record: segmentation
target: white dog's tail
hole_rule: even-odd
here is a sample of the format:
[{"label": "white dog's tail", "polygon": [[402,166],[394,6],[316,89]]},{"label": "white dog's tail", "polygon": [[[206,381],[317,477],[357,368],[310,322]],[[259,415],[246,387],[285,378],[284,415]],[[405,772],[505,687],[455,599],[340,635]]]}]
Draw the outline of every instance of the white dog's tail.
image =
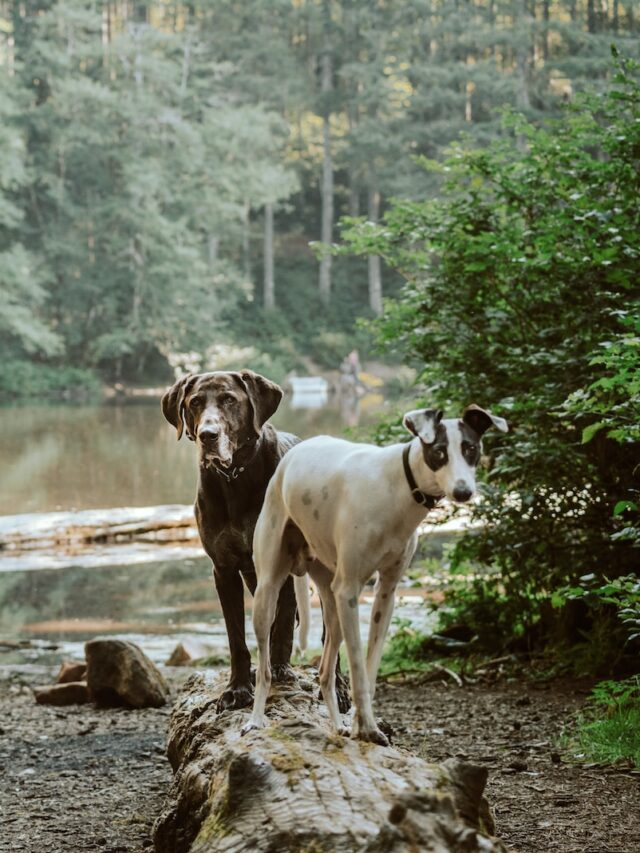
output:
[{"label": "white dog's tail", "polygon": [[297,649],[301,655],[306,651],[308,644],[311,612],[310,599],[310,589],[308,576],[306,573],[301,576],[294,576],[294,584],[299,620]]}]

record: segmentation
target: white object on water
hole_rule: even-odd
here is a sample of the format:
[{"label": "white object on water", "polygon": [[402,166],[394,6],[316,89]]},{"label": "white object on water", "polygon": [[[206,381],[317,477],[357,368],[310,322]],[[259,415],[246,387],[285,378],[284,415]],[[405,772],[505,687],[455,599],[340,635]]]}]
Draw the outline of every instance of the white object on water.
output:
[{"label": "white object on water", "polygon": [[329,386],[329,382],[322,377],[309,376],[305,377],[292,376],[287,379],[287,383],[292,390],[291,409],[308,408],[321,408],[326,404],[328,396]]}]

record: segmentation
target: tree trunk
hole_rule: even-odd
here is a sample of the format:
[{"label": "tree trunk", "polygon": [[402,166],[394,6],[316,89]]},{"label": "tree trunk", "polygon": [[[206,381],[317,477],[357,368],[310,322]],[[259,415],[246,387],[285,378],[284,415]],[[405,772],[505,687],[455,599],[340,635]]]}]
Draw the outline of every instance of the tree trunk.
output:
[{"label": "tree trunk", "polygon": [[[353,159],[350,159],[348,167],[348,183],[349,191],[348,204],[349,216],[356,217],[360,215],[360,197],[358,175],[358,171]],[[358,125],[358,107],[355,100],[356,96],[354,92],[348,106],[347,115],[350,135],[354,133]]]},{"label": "tree trunk", "polygon": [[596,31],[596,23],[595,4],[594,0],[588,0],[587,5],[587,18],[588,32],[593,35]]},{"label": "tree trunk", "polygon": [[208,254],[209,264],[212,268],[215,265],[218,259],[219,247],[220,240],[218,236],[211,233],[208,238]]},{"label": "tree trunk", "polygon": [[517,100],[518,108],[522,110],[526,110],[530,109],[530,102],[528,86],[529,46],[526,40],[529,33],[527,17],[526,0],[519,0],[517,8],[518,12],[518,45],[516,51],[517,76],[518,82]]},{"label": "tree trunk", "polygon": [[224,686],[223,680],[201,672],[190,676],[172,712],[167,750],[175,775],[166,806],[154,826],[155,853],[209,853],[244,850],[259,853],[276,850],[397,853],[419,850],[507,853],[501,841],[487,835],[495,830],[483,792],[488,771],[452,758],[437,766],[405,752],[344,738],[330,731],[326,713],[319,707],[317,686],[304,671],[299,671],[297,683],[274,687],[269,707],[270,727],[240,737],[240,728],[248,720],[248,710],[216,713],[215,698]]},{"label": "tree trunk", "polygon": [[271,310],[275,308],[274,262],[274,213],[273,204],[266,204],[264,216],[264,309]]},{"label": "tree trunk", "polygon": [[[369,303],[372,310],[376,315],[380,315],[383,309],[382,298],[381,256],[371,255],[368,258]],[[379,219],[380,211],[380,192],[371,187],[368,192],[368,217],[370,221],[377,223]]]},{"label": "tree trunk", "polygon": [[[321,230],[321,241],[326,244],[331,244],[333,235],[333,228],[334,206],[333,202],[334,184],[330,129],[330,116],[331,112],[329,98],[333,84],[333,71],[332,52],[330,32],[330,18],[329,3],[324,2],[324,35],[323,52],[321,62],[321,90],[323,98],[323,157],[321,195],[322,201]],[[331,290],[331,276],[332,258],[331,254],[325,254],[320,260],[319,281],[319,289],[321,298],[325,303],[329,302]]]},{"label": "tree trunk", "polygon": [[247,281],[251,281],[251,268],[250,245],[250,204],[248,200],[245,200],[243,215],[242,242],[243,270]]}]

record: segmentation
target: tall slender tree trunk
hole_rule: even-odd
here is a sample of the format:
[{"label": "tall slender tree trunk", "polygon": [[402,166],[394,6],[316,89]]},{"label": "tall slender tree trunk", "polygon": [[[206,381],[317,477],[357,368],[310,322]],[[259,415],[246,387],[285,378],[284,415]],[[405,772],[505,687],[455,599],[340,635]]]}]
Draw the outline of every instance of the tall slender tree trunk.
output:
[{"label": "tall slender tree trunk", "polygon": [[594,0],[587,0],[587,18],[588,32],[593,35],[596,31],[596,21],[595,4]]},{"label": "tall slender tree trunk", "polygon": [[543,5],[543,20],[544,24],[543,35],[543,59],[547,62],[549,55],[549,33],[550,11],[550,0],[544,0]]},{"label": "tall slender tree trunk", "polygon": [[250,245],[250,202],[246,199],[244,205],[243,217],[242,244],[243,266],[245,276],[247,281],[251,281],[251,268]]},{"label": "tall slender tree trunk", "polygon": [[275,308],[274,260],[274,209],[273,204],[269,203],[265,205],[264,218],[264,298],[264,309],[271,310]]},{"label": "tall slender tree trunk", "polygon": [[518,45],[516,51],[516,59],[518,86],[517,95],[517,100],[518,108],[522,110],[528,110],[530,107],[530,101],[528,85],[529,47],[528,40],[529,32],[526,0],[518,0],[517,11],[518,35]]},{"label": "tall slender tree trunk", "polygon": [[212,268],[215,265],[218,259],[219,247],[220,240],[218,236],[214,234],[209,234],[208,239],[208,254],[209,264]]},{"label": "tall slender tree trunk", "polygon": [[[368,273],[369,295],[369,303],[372,310],[376,315],[380,315],[383,309],[382,298],[382,289],[381,260],[380,256],[374,255],[368,257]],[[378,190],[374,188],[369,188],[368,195],[368,219],[373,222],[378,222],[380,214],[380,194]]]},{"label": "tall slender tree trunk", "polygon": [[[360,212],[360,195],[358,183],[358,174],[357,167],[351,159],[348,166],[348,185],[349,189],[348,204],[349,215],[353,217],[359,216]],[[349,129],[350,134],[356,130],[358,123],[358,111],[354,93],[353,100],[349,102],[347,113]]]},{"label": "tall slender tree trunk", "polygon": [[[358,0],[344,0],[343,5],[349,14],[346,20],[347,36],[351,49],[352,59],[356,61],[360,60],[360,47],[361,43],[358,16]],[[356,75],[346,81],[348,95],[346,112],[350,137],[354,135],[359,125],[360,112],[358,99],[359,95],[359,83]],[[348,210],[350,216],[357,217],[360,213],[360,176],[358,168],[352,157],[348,164]]]},{"label": "tall slender tree trunk", "polygon": [[[323,98],[323,156],[321,193],[322,203],[321,230],[321,239],[323,243],[328,244],[332,243],[333,229],[334,207],[333,199],[334,185],[333,164],[331,147],[330,118],[331,111],[330,102],[330,95],[333,84],[333,68],[330,26],[330,16],[329,3],[325,0],[323,5],[324,11],[324,30],[323,51],[321,63],[321,90]],[[321,298],[325,303],[329,302],[331,290],[331,277],[332,257],[329,253],[320,260],[319,281],[319,289]]]}]

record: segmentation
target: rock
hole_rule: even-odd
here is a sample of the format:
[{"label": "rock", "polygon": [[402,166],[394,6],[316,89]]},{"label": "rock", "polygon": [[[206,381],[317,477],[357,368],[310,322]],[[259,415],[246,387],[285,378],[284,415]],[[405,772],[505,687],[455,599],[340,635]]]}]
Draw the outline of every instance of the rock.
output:
[{"label": "rock", "polygon": [[90,694],[97,704],[110,707],[121,706],[137,708],[162,706],[166,703],[169,693],[168,685],[156,667],[137,645],[127,641],[108,638],[98,638],[85,643],[85,651],[87,662],[87,681]]},{"label": "rock", "polygon": [[68,661],[63,661],[57,678],[56,680],[58,684],[73,682],[79,682],[85,680],[87,667],[86,662]]},{"label": "rock", "polygon": [[166,666],[185,666],[194,661],[204,658],[212,653],[213,647],[205,644],[196,640],[184,640],[176,645],[169,658],[166,662]]},{"label": "rock", "polygon": [[165,807],[153,828],[156,853],[213,853],[217,851],[328,850],[345,853],[356,850],[371,853],[408,853],[415,850],[504,853],[502,842],[492,837],[493,823],[483,792],[488,771],[453,758],[442,764],[432,764],[405,752],[345,738],[332,733],[324,705],[317,700],[313,682],[298,669],[298,684],[274,685],[268,709],[271,726],[241,736],[240,731],[249,716],[249,710],[216,712],[216,700],[227,679],[221,675],[196,673],[187,680],[172,713],[167,751],[175,776]]},{"label": "rock", "polygon": [[62,706],[76,704],[83,704],[90,701],[89,691],[86,682],[72,682],[58,683],[34,690],[36,702],[40,704],[47,704],[57,706]]}]

